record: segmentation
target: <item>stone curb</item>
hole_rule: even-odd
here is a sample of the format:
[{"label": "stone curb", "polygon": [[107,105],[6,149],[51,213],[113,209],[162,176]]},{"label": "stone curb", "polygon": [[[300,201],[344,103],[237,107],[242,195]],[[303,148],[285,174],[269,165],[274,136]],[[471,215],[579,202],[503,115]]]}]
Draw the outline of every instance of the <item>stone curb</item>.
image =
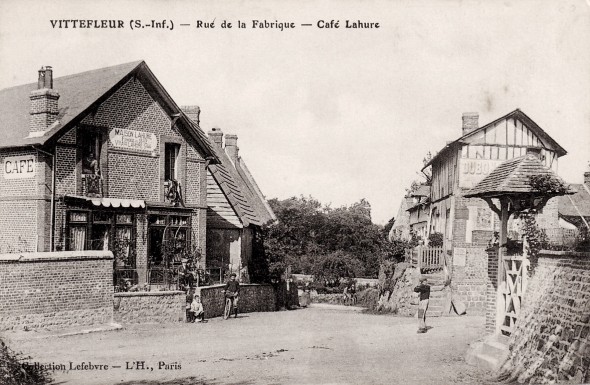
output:
[{"label": "stone curb", "polygon": [[124,329],[123,325],[116,323],[111,323],[111,324],[98,327],[90,329],[84,329],[64,332],[59,330],[51,331],[44,332],[39,335],[35,335],[30,332],[18,332],[18,334],[12,335],[4,335],[12,340],[16,341],[21,340],[31,340],[53,338],[59,338],[72,336],[79,335],[83,335],[93,333],[111,331],[116,331]]}]

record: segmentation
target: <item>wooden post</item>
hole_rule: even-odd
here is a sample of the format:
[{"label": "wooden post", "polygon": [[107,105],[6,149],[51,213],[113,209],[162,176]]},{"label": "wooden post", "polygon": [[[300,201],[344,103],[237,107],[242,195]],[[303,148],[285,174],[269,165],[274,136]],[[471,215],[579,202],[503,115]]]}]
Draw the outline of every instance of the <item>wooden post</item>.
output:
[{"label": "wooden post", "polygon": [[498,260],[497,283],[497,303],[496,326],[497,335],[501,333],[501,327],[504,321],[504,314],[506,309],[504,293],[505,283],[504,257],[507,253],[507,247],[506,247],[508,231],[508,219],[510,214],[508,210],[509,201],[505,196],[500,199],[500,220],[501,222],[499,238]]}]

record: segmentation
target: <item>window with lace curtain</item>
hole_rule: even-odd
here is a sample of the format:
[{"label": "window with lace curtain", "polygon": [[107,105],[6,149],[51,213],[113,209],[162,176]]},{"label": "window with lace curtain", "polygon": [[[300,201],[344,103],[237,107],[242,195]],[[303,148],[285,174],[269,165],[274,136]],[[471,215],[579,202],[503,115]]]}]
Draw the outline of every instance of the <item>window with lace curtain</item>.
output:
[{"label": "window with lace curtain", "polygon": [[134,267],[136,261],[132,261],[128,258],[132,253],[133,242],[135,227],[135,218],[134,214],[128,213],[121,213],[97,210],[93,211],[72,210],[67,212],[67,249],[72,251],[81,250],[116,250],[122,254],[120,258],[125,261],[125,266]]}]

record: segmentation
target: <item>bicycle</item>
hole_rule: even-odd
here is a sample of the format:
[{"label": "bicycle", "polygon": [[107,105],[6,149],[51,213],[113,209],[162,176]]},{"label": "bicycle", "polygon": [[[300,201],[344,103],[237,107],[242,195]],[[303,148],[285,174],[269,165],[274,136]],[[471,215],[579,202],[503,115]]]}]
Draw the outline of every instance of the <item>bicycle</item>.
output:
[{"label": "bicycle", "polygon": [[235,316],[237,319],[237,309],[234,305],[234,299],[237,295],[236,293],[232,293],[230,294],[226,294],[225,297],[225,306],[223,316],[224,320],[228,319],[232,312],[235,312]]}]

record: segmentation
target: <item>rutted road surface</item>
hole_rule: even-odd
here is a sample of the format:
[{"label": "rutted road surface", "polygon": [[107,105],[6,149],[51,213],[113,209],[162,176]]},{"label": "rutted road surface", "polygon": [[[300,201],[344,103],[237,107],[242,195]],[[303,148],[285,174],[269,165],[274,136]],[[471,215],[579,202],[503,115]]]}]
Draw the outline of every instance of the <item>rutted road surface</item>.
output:
[{"label": "rutted road surface", "polygon": [[307,309],[269,313],[248,313],[225,321],[217,317],[204,324],[131,325],[122,330],[56,338],[13,340],[10,346],[32,356],[34,361],[75,366],[80,364],[109,365],[109,370],[83,370],[57,371],[54,376],[58,383],[77,385],[90,384],[361,384],[462,384],[485,383],[483,372],[466,364],[463,358],[469,344],[482,336],[484,321],[482,317],[457,317],[431,318],[426,322],[432,327],[427,334],[416,334],[416,320],[412,318],[365,314],[346,307],[315,306]]}]

